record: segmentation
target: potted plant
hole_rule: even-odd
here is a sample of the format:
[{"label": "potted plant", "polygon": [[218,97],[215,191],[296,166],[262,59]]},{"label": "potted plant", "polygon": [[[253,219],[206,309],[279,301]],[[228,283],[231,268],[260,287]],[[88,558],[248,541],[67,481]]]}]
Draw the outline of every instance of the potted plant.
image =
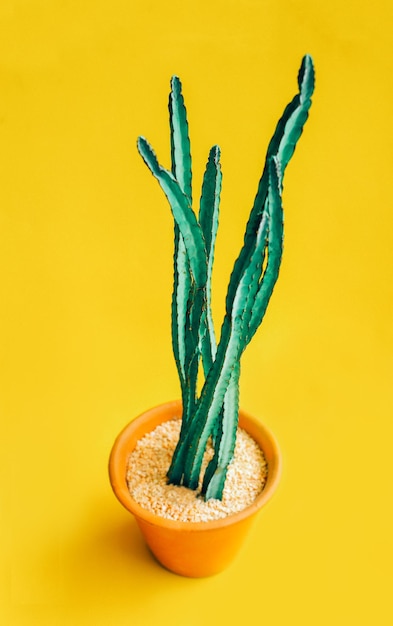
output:
[{"label": "potted plant", "polygon": [[[134,514],[150,548],[159,561],[170,570],[187,576],[204,576],[218,572],[232,560],[255,513],[269,500],[277,485],[280,473],[280,456],[274,437],[261,423],[239,410],[239,381],[241,356],[261,323],[278,277],[282,254],[283,229],[282,194],[284,173],[307,119],[314,87],[314,69],[311,57],[307,55],[303,58],[298,77],[299,91],[285,109],[268,146],[264,168],[246,228],[243,246],[233,268],[226,297],[226,310],[218,342],[215,334],[211,309],[211,282],[221,189],[220,151],[218,145],[211,148],[205,171],[198,215],[192,208],[192,177],[190,144],[186,111],[180,79],[172,77],[169,101],[171,152],[171,171],[161,167],[153,150],[144,137],[138,137],[138,150],[168,199],[175,222],[174,285],[172,301],[172,344],[181,387],[181,401],[168,403],[146,412],[127,426],[118,437],[112,449],[109,467],[112,486],[121,503]],[[262,450],[267,466],[267,474],[262,491],[242,509],[210,521],[179,521],[150,509],[131,495],[127,475],[130,456],[147,433],[155,432],[156,426],[177,421],[177,442],[166,467],[166,482],[192,494],[195,500],[216,503],[223,500],[229,473],[233,464],[239,427],[247,432]]]}]

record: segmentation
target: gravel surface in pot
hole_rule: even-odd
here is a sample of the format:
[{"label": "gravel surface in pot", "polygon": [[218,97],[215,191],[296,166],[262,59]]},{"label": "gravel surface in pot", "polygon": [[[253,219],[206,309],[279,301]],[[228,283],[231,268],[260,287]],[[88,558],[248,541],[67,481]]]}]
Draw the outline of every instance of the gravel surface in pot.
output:
[{"label": "gravel surface in pot", "polygon": [[[159,516],[178,521],[201,522],[223,518],[239,511],[251,504],[263,489],[266,481],[268,468],[262,451],[254,440],[244,430],[239,428],[234,458],[229,468],[222,501],[212,499],[206,502],[195,492],[186,488],[167,484],[166,476],[179,435],[181,420],[175,419],[163,423],[139,440],[129,459],[127,475],[128,487],[133,498],[143,507]],[[205,468],[213,453],[210,446],[205,455],[204,462]]]}]

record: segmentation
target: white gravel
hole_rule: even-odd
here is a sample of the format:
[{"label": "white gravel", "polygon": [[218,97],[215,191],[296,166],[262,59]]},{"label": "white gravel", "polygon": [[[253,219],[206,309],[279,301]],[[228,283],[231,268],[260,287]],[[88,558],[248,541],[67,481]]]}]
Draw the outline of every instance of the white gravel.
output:
[{"label": "white gravel", "polygon": [[[175,419],[163,423],[139,440],[129,459],[127,478],[129,490],[133,498],[143,507],[159,516],[178,521],[200,522],[223,518],[239,511],[251,504],[264,487],[266,481],[268,468],[262,451],[254,440],[243,429],[238,429],[237,440],[234,458],[229,468],[222,501],[212,499],[206,502],[196,492],[186,488],[167,484],[166,476],[179,435],[181,420]],[[204,468],[213,454],[211,447],[205,455]]]}]

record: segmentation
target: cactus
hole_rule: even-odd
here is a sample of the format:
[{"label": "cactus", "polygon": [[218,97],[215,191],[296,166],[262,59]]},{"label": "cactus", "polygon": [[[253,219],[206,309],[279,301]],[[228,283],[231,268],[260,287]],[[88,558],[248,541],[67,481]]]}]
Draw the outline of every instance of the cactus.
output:
[{"label": "cactus", "polygon": [[[279,274],[282,253],[283,227],[282,194],[284,173],[307,119],[314,87],[314,69],[311,56],[305,55],[298,76],[299,91],[285,109],[268,147],[264,168],[246,228],[243,245],[231,274],[226,299],[226,309],[219,340],[216,340],[211,310],[211,281],[220,202],[221,181],[220,150],[216,145],[210,151],[204,175],[198,216],[192,208],[192,169],[187,117],[180,79],[172,77],[169,105],[171,149],[171,171],[162,167],[149,143],[142,137],[138,137],[138,149],[144,161],[161,186],[169,202],[175,223],[174,286],[172,301],[172,344],[180,382],[183,410],[180,436],[168,473],[168,482],[197,490],[201,477],[202,460],[209,438],[213,442],[214,454],[202,478],[202,494],[206,499],[222,497],[228,467],[233,458],[238,422],[240,362],[243,353],[262,321]],[[200,394],[197,388],[197,378],[202,365],[204,380]]]}]

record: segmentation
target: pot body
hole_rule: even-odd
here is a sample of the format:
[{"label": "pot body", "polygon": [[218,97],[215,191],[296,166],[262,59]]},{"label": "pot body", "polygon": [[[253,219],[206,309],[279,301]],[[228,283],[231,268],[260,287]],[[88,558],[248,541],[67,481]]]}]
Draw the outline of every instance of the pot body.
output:
[{"label": "pot body", "polygon": [[136,442],[162,422],[181,417],[182,409],[180,400],[160,405],[147,411],[128,424],[118,436],[112,449],[109,464],[109,475],[113,491],[123,506],[134,515],[147,544],[154,555],[163,566],[177,574],[192,577],[204,577],[218,573],[227,567],[235,557],[247,534],[249,527],[258,511],[268,502],[277,488],[281,471],[281,456],[275,439],[268,429],[257,420],[243,411],[239,411],[239,425],[251,435],[263,451],[268,464],[268,477],[264,488],[251,505],[239,512],[222,519],[208,522],[179,522],[159,517],[141,507],[132,497],[128,489],[126,478],[128,458],[135,446]]}]

